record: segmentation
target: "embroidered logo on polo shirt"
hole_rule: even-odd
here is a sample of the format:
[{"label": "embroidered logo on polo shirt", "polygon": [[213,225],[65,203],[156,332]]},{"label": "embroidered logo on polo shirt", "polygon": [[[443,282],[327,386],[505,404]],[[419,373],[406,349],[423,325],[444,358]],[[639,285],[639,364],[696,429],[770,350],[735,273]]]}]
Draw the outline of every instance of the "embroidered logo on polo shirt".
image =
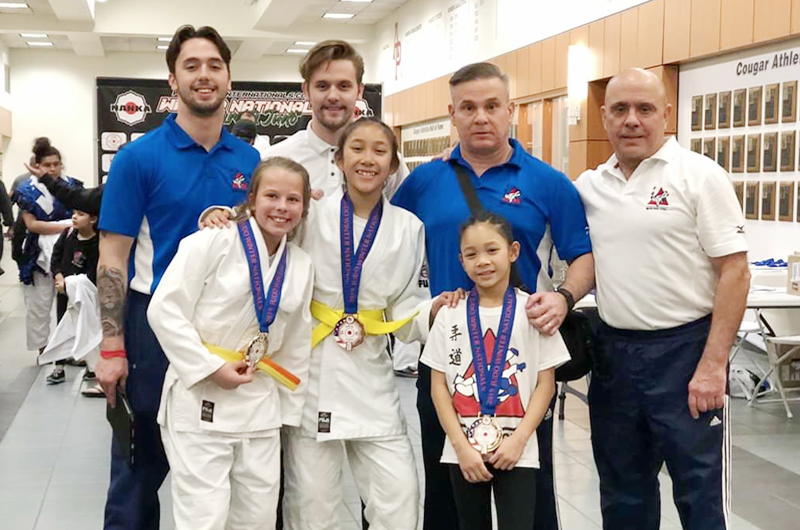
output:
[{"label": "embroidered logo on polo shirt", "polygon": [[248,191],[248,185],[243,174],[239,172],[237,172],[232,181],[232,189],[242,191]]},{"label": "embroidered logo on polo shirt", "polygon": [[654,187],[651,193],[650,199],[647,205],[647,210],[669,210],[669,205],[668,200],[669,192],[660,187]]},{"label": "embroidered logo on polo shirt", "polygon": [[516,187],[512,187],[505,193],[502,200],[504,203],[517,205],[521,204],[521,193]]}]

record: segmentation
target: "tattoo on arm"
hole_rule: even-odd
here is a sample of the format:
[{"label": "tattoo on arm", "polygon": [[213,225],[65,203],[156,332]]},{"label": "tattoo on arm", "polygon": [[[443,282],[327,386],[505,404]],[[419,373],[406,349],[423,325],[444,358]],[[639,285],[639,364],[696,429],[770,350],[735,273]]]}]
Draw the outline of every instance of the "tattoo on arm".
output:
[{"label": "tattoo on arm", "polygon": [[101,320],[104,337],[117,337],[124,335],[124,308],[127,280],[120,269],[100,266],[98,270],[97,281]]}]

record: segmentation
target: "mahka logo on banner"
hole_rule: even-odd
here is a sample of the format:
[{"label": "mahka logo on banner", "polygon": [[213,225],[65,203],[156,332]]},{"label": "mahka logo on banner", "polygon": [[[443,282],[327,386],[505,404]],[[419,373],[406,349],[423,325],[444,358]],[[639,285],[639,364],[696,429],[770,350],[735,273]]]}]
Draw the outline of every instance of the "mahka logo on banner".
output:
[{"label": "mahka logo on banner", "polygon": [[115,101],[111,106],[111,111],[114,112],[118,120],[126,125],[131,126],[144,122],[147,115],[153,111],[147,103],[146,99],[139,93],[130,90],[118,95]]}]

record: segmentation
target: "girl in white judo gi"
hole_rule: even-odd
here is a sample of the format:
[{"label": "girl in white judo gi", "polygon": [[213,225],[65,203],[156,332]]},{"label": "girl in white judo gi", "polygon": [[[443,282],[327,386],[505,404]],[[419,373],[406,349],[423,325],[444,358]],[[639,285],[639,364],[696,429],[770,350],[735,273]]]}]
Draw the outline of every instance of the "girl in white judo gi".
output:
[{"label": "girl in white judo gi", "polygon": [[262,162],[253,174],[247,208],[251,216],[223,230],[203,230],[184,239],[154,294],[148,310],[148,319],[171,364],[166,375],[158,421],[172,473],[173,511],[177,530],[273,530],[275,526],[280,474],[280,426],[300,424],[309,366],[311,319],[309,307],[313,290],[313,268],[310,256],[289,240],[307,213],[310,200],[309,176],[303,167],[290,160],[275,157]]},{"label": "girl in white judo gi", "polygon": [[284,525],[287,530],[333,530],[339,528],[338,508],[342,501],[342,471],[346,454],[371,530],[411,530],[417,527],[419,502],[417,467],[401,409],[391,361],[386,352],[386,334],[392,332],[403,341],[425,340],[430,320],[441,305],[453,301],[451,292],[431,304],[425,268],[425,238],[422,224],[412,213],[391,205],[381,194],[387,178],[398,166],[397,142],[390,128],[373,119],[362,119],[348,126],[341,137],[335,160],[346,178],[345,188],[314,204],[299,242],[312,258],[316,272],[312,312],[315,324],[308,393],[300,427],[284,429],[284,457],[285,491],[283,506]]}]

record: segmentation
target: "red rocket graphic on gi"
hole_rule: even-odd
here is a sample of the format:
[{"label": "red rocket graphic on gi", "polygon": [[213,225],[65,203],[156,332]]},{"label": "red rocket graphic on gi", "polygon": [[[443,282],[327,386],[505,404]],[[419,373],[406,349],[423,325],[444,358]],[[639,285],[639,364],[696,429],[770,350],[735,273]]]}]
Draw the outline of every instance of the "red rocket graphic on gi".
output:
[{"label": "red rocket graphic on gi", "polygon": [[[500,384],[499,397],[499,403],[495,411],[496,417],[524,417],[525,412],[519,393],[519,389],[516,374],[524,371],[526,367],[525,363],[519,362],[519,352],[514,348],[510,348],[505,353],[506,359]],[[480,417],[480,409],[478,387],[474,371],[474,360],[463,375],[457,375],[454,382],[455,391],[453,399],[455,409],[461,417]],[[487,363],[491,364],[496,339],[493,331],[489,329],[483,336],[484,350],[487,354]]]}]

